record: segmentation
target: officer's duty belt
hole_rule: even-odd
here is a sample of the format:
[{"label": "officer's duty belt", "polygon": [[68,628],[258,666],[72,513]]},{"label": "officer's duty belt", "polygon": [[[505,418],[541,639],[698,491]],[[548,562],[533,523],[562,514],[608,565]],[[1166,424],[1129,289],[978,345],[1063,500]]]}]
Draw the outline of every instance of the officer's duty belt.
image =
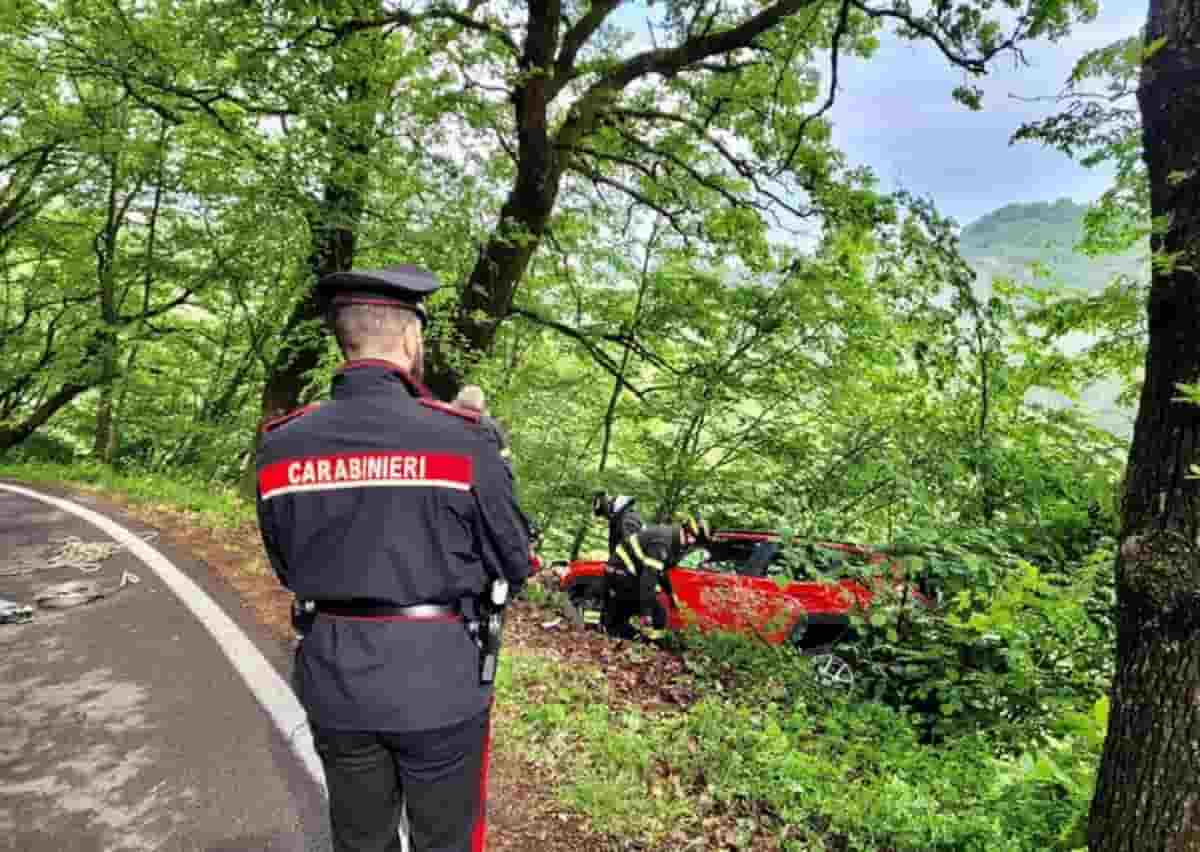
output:
[{"label": "officer's duty belt", "polygon": [[406,606],[398,606],[388,602],[371,600],[348,600],[342,601],[320,600],[315,602],[315,609],[317,613],[338,617],[365,618],[458,619],[462,617],[459,607],[455,605],[426,603]]}]

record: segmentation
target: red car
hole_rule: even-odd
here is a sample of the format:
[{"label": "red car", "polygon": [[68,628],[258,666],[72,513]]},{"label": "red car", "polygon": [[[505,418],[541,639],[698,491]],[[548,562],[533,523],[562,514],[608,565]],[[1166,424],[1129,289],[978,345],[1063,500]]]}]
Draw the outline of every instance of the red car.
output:
[{"label": "red car", "polygon": [[[898,565],[885,554],[855,544],[792,541],[785,560],[781,537],[774,533],[736,530],[715,531],[700,563],[695,567],[676,566],[667,570],[675,601],[660,589],[658,598],[668,614],[668,629],[679,630],[693,624],[699,628],[754,633],[773,645],[789,641],[804,649],[825,647],[851,635],[850,612],[867,610],[883,584],[904,592]],[[579,623],[596,622],[603,599],[604,561],[580,560],[556,566],[559,584],[571,603],[570,616]],[[832,580],[820,578],[845,574],[838,569],[853,561],[860,565],[879,565],[881,569],[876,577]],[[929,606],[929,601],[910,585],[913,602]]]}]

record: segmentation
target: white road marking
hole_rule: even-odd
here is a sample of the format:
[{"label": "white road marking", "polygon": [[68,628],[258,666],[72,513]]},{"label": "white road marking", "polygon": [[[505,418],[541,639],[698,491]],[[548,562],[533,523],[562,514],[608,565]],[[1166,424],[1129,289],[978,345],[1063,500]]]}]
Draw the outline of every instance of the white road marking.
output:
[{"label": "white road marking", "polygon": [[66,500],[21,487],[0,483],[0,489],[43,502],[88,521],[117,541],[152,570],[210,633],[272,721],[279,733],[291,748],[310,777],[324,792],[326,784],[323,769],[315,750],[306,714],[290,687],[247,636],[201,588],[157,550],[134,533],[104,515]]}]

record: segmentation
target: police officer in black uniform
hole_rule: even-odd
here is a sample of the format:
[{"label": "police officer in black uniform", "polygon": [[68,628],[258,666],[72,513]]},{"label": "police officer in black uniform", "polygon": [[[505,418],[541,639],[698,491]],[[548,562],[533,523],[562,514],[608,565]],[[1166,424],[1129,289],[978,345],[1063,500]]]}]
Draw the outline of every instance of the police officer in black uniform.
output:
[{"label": "police officer in black uniform", "polygon": [[511,478],[494,444],[479,429],[477,416],[434,400],[421,383],[425,313],[419,301],[438,287],[433,275],[417,266],[398,266],[326,275],[317,286],[346,362],[333,378],[331,400],[267,424],[257,453],[258,513],[264,543],[276,573],[301,604],[295,679],[326,772],[335,852],[399,850],[400,804],[405,803],[413,852],[478,852],[483,849],[492,685],[484,669],[477,625],[488,584],[499,577],[516,593],[530,571],[528,532],[513,495]]},{"label": "police officer in black uniform", "polygon": [[656,629],[665,628],[668,614],[657,599],[657,589],[661,586],[669,596],[673,596],[668,571],[680,563],[685,554],[694,547],[706,545],[710,536],[706,521],[691,516],[678,524],[648,526],[629,536],[618,546],[606,566],[606,595],[603,617],[604,629],[612,635],[628,638],[634,634],[628,620],[638,613]]}]

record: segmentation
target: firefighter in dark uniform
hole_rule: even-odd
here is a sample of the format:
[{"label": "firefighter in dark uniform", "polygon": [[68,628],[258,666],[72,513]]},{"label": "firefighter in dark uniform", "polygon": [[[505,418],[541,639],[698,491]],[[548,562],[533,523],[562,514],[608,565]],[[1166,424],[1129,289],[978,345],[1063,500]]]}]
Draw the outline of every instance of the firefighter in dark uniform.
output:
[{"label": "firefighter in dark uniform", "polygon": [[636,498],[622,495],[610,498],[604,491],[594,493],[593,502],[593,512],[595,516],[606,520],[608,524],[608,549],[610,558],[615,555],[618,545],[629,536],[641,530],[645,526],[638,511],[634,506]]},{"label": "firefighter in dark uniform", "polygon": [[421,383],[425,313],[419,301],[438,286],[432,274],[417,267],[398,266],[379,270],[338,273],[321,279],[317,290],[346,361],[333,377],[331,400],[267,424],[257,453],[258,513],[264,544],[281,582],[296,595],[301,639],[296,654],[295,687],[307,712],[326,775],[335,852],[399,850],[402,801],[414,852],[478,852],[483,849],[494,647],[481,639],[481,616],[494,612],[485,595],[507,582],[515,595],[531,570],[528,533],[513,495],[511,479],[494,444],[480,432],[476,416],[434,400]]},{"label": "firefighter in dark uniform", "polygon": [[603,618],[604,629],[612,635],[628,638],[635,634],[628,621],[636,614],[656,630],[662,630],[667,624],[667,613],[657,598],[657,590],[661,586],[668,596],[673,596],[668,573],[691,548],[706,545],[710,536],[707,522],[690,516],[680,524],[646,526],[621,542],[606,566],[606,594]]}]

